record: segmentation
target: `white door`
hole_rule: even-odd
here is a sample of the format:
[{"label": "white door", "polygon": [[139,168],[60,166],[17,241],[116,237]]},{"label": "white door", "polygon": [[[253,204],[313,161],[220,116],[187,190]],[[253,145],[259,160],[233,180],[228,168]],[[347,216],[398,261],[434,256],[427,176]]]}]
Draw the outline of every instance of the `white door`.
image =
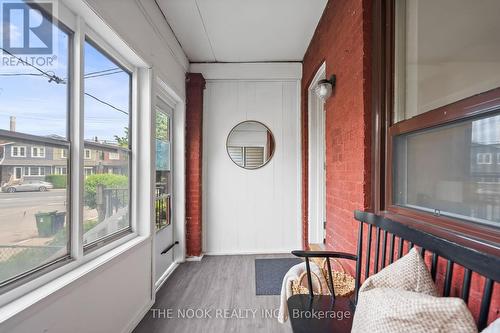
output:
[{"label": "white door", "polygon": [[158,286],[164,280],[163,278],[167,270],[174,263],[174,251],[176,250],[174,244],[174,221],[172,221],[172,196],[173,192],[172,175],[172,113],[172,108],[165,102],[161,99],[157,97],[155,117],[155,149],[156,153],[155,172],[156,183],[155,188],[155,225],[156,229],[155,240],[155,280]]},{"label": "white door", "polygon": [[[203,137],[203,211],[204,253],[211,254],[276,253],[301,248],[300,195],[300,147],[298,82],[294,81],[207,81],[204,98]],[[274,154],[268,163],[260,168],[250,170],[242,168],[232,161],[229,155],[230,149],[226,147],[229,133],[235,125],[248,120],[260,122],[269,128],[275,140]]]},{"label": "white door", "polygon": [[326,78],[326,64],[324,63],[317,72],[308,89],[308,148],[309,152],[308,161],[308,210],[309,214],[308,218],[309,226],[308,230],[309,240],[309,244],[317,244],[324,243],[325,238],[326,208],[326,166],[325,120],[325,116],[324,102],[316,95],[315,90],[318,81]]}]

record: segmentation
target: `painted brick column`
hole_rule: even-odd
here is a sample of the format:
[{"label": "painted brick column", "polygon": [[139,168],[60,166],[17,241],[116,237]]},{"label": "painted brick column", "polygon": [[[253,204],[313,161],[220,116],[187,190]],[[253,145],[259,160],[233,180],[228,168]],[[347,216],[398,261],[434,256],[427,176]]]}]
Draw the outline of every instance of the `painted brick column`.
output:
[{"label": "painted brick column", "polygon": [[187,98],[186,109],[186,248],[187,256],[200,256],[202,252],[202,158],[203,118],[203,92],[205,88],[205,81],[201,73],[188,73],[186,76],[186,94]]}]

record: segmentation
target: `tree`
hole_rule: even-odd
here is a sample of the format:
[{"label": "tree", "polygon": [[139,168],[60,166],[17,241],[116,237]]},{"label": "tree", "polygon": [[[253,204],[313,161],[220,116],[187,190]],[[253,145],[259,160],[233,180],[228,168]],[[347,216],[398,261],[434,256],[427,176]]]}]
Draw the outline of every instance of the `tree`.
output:
[{"label": "tree", "polygon": [[158,112],[156,116],[156,130],[155,137],[157,140],[166,141],[170,141],[169,124],[170,119],[168,115],[164,114],[165,113]]},{"label": "tree", "polygon": [[128,177],[124,175],[112,174],[94,174],[87,177],[85,181],[85,203],[88,207],[92,209],[96,209],[98,213],[98,220],[101,221],[103,220],[106,213],[105,209],[106,209],[103,202],[98,202],[98,187],[102,187],[104,189],[123,189],[127,188],[128,184]]},{"label": "tree", "polygon": [[121,137],[117,135],[114,135],[114,137],[120,147],[127,148],[129,147],[129,143],[128,141],[129,135],[129,131],[128,127],[125,127],[124,130],[125,136]]}]

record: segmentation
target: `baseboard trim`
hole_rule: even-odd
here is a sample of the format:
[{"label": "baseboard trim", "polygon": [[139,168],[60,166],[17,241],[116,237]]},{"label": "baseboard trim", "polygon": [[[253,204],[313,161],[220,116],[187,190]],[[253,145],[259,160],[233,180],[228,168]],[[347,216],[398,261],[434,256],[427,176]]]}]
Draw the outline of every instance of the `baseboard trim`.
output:
[{"label": "baseboard trim", "polygon": [[153,305],[154,304],[154,300],[150,300],[142,310],[138,313],[136,317],[132,319],[122,332],[127,333],[132,333],[133,331],[137,326],[143,318],[149,311]]},{"label": "baseboard trim", "polygon": [[155,293],[159,292],[158,291],[163,285],[169,277],[173,272],[179,265],[176,261],[169,266],[169,267],[163,274],[155,284]]},{"label": "baseboard trim", "polygon": [[188,261],[197,262],[202,260],[205,254],[201,254],[200,256],[194,256],[186,257],[185,261]]}]

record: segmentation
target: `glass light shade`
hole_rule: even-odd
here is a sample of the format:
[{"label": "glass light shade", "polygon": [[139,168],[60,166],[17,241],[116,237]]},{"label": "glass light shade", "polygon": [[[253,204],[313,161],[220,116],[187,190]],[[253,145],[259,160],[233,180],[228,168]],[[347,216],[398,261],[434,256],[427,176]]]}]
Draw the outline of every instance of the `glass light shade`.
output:
[{"label": "glass light shade", "polygon": [[327,99],[331,96],[332,90],[332,84],[329,82],[325,80],[327,82],[319,82],[315,90],[315,92],[320,99],[325,100]]}]

